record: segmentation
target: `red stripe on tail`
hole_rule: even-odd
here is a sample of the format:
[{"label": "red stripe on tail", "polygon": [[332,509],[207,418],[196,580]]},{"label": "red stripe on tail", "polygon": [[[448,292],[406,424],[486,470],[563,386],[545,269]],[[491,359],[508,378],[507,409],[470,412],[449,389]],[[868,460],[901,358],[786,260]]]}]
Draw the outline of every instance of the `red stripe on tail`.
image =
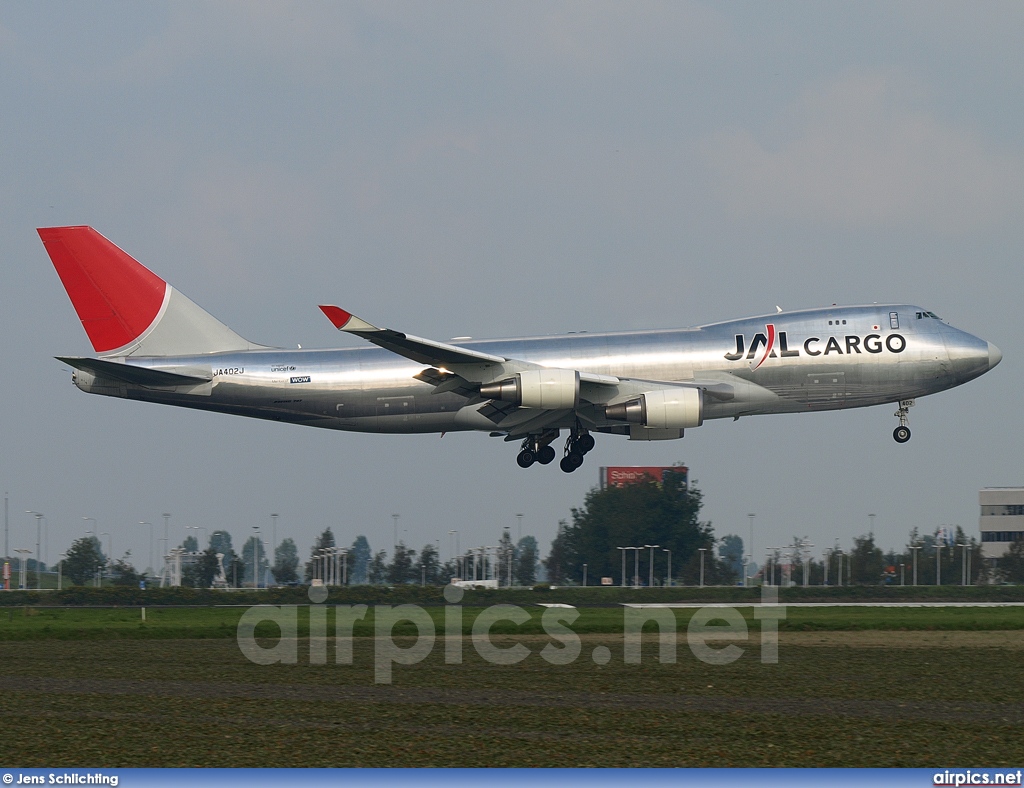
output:
[{"label": "red stripe on tail", "polygon": [[152,325],[163,303],[167,286],[165,282],[90,227],[69,227],[39,228],[38,233],[96,352],[101,353],[123,347],[139,337]]}]

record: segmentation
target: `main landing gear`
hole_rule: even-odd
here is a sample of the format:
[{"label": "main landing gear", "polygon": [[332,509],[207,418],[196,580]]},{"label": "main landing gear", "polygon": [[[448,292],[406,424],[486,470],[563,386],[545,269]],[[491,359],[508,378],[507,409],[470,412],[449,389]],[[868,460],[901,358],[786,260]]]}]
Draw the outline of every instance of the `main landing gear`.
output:
[{"label": "main landing gear", "polygon": [[[556,458],[556,450],[550,445],[560,434],[556,429],[538,436],[532,435],[524,439],[516,461],[521,468],[530,468],[535,462],[546,466]],[[583,464],[585,455],[595,447],[595,440],[591,434],[582,427],[578,426],[571,431],[564,448],[564,455],[560,463],[560,468],[567,473],[573,472]]]},{"label": "main landing gear", "polygon": [[896,442],[902,444],[908,442],[911,436],[911,431],[907,425],[909,408],[915,404],[914,399],[900,400],[898,409],[894,415],[899,419],[899,426],[893,430],[893,437]]},{"label": "main landing gear", "polygon": [[517,464],[523,468],[530,468],[536,461],[545,466],[556,458],[556,450],[549,444],[559,436],[557,430],[537,436],[529,436],[523,441],[520,452],[517,457]]},{"label": "main landing gear", "polygon": [[584,461],[584,455],[593,449],[596,442],[592,435],[578,426],[570,435],[566,442],[563,458],[560,462],[560,467],[563,472],[570,473],[581,467]]}]

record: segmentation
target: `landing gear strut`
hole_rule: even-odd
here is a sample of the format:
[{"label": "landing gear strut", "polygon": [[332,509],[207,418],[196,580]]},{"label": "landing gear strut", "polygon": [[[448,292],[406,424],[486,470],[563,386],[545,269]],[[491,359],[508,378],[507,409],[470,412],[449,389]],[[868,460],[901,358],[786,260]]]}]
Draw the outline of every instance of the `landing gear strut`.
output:
[{"label": "landing gear strut", "polygon": [[558,437],[558,431],[554,430],[538,436],[529,436],[523,441],[520,452],[517,457],[517,464],[523,468],[528,468],[536,462],[546,466],[556,458],[556,450],[549,444]]},{"label": "landing gear strut", "polygon": [[911,432],[908,426],[908,411],[916,402],[912,399],[900,401],[898,409],[894,415],[899,419],[899,426],[893,430],[893,437],[896,442],[902,444],[910,440]]},{"label": "landing gear strut", "polygon": [[576,427],[570,434],[566,442],[563,458],[560,462],[560,467],[563,472],[572,473],[584,463],[584,455],[593,449],[596,442],[592,435],[584,429],[577,423]]}]

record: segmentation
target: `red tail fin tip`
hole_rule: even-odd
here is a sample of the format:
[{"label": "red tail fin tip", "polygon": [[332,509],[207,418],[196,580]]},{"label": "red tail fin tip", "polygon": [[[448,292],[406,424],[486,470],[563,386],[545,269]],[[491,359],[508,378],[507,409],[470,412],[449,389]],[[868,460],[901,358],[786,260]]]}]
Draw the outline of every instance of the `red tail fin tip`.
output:
[{"label": "red tail fin tip", "polygon": [[90,226],[38,228],[39,235],[96,352],[105,353],[125,346],[137,339],[151,327],[159,314],[167,293],[166,283]]}]

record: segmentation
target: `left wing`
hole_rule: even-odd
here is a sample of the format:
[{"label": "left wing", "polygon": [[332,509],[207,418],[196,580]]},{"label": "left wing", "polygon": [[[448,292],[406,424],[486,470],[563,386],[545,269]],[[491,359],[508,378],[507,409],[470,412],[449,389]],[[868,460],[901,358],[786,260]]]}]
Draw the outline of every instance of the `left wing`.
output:
[{"label": "left wing", "polygon": [[353,334],[406,358],[430,366],[415,375],[416,379],[434,386],[434,393],[453,392],[466,397],[469,404],[483,403],[478,412],[509,435],[523,435],[581,420],[593,428],[636,419],[631,404],[643,402],[645,408],[656,403],[682,426],[697,426],[702,420],[702,399],[709,397],[720,401],[775,398],[774,393],[732,375],[674,381],[629,379],[577,370],[547,368],[532,362],[499,356],[378,327],[336,306],[320,305],[321,309],[337,329]]}]

